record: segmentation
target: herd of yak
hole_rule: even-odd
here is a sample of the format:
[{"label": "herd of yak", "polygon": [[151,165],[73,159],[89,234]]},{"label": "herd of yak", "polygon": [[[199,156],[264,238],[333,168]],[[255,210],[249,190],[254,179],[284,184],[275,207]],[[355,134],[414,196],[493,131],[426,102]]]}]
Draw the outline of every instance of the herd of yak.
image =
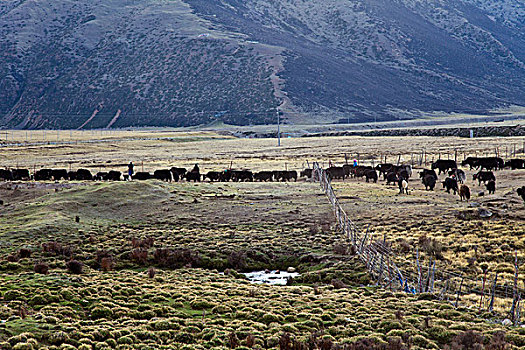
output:
[{"label": "herd of yak", "polygon": [[[408,193],[408,182],[412,174],[412,167],[408,165],[380,164],[376,166],[355,166],[347,164],[341,167],[333,166],[326,169],[328,175],[330,179],[344,179],[347,177],[366,178],[366,182],[372,181],[377,182],[380,173],[386,181],[387,185],[397,183],[401,193]],[[439,179],[438,175],[444,174],[448,175],[442,183],[447,192],[453,191],[454,195],[459,194],[461,200],[469,200],[471,196],[470,188],[465,183],[467,179],[464,171],[459,169],[456,161],[439,159],[431,164],[431,169],[423,169],[419,172],[419,176],[426,189],[433,191]],[[468,157],[461,164],[463,167],[468,166],[472,169],[476,169],[479,171],[473,175],[473,181],[478,181],[479,187],[483,181],[489,194],[494,194],[496,190],[496,178],[493,171],[500,170],[508,167],[513,170],[518,169],[525,169],[525,160],[519,159],[512,159],[506,162],[502,159],[498,157]],[[518,195],[525,201],[525,185],[517,190]]]},{"label": "herd of yak", "polygon": [[[62,180],[79,181],[111,181],[156,179],[169,182],[182,180],[198,182],[207,180],[225,182],[232,181],[236,182],[249,181],[297,181],[298,177],[297,171],[267,171],[253,172],[249,170],[238,170],[210,171],[202,174],[196,164],[193,169],[189,171],[184,168],[161,169],[153,172],[138,172],[131,175],[123,174],[119,171],[98,172],[95,176],[88,169],[80,169],[76,171],[68,171],[64,169],[40,169],[31,175],[28,169],[0,169],[0,181],[21,181],[25,180],[46,181],[58,181]],[[374,167],[346,164],[340,167],[331,166],[325,170],[330,179],[344,179],[348,177],[365,178],[367,182],[372,181],[377,182],[380,174],[385,178],[387,184],[397,184],[401,193],[409,194],[408,182],[412,174],[412,167],[408,165],[380,164]],[[456,161],[440,159],[432,163],[431,169],[424,169],[418,173],[426,190],[434,190],[440,173],[448,175],[442,183],[447,192],[459,193],[460,199],[470,200],[470,188],[465,184],[466,176],[464,171],[458,168]],[[525,169],[525,160],[519,159],[512,159],[506,162],[498,157],[468,157],[460,164],[479,171],[473,175],[473,180],[477,181],[480,186],[483,181],[490,195],[496,192],[496,178],[493,171],[508,167],[512,169]],[[300,172],[299,177],[312,178],[313,169],[306,169]],[[525,185],[517,190],[518,194],[525,202]]]},{"label": "herd of yak", "polygon": [[[185,168],[172,167],[171,169],[166,169],[156,170],[152,173],[148,172],[138,172],[131,175],[116,171],[100,172],[93,174],[88,169],[80,169],[76,171],[68,171],[64,169],[41,169],[35,172],[31,175],[28,169],[0,169],[0,181],[22,181],[26,180],[45,181],[58,181],[62,180],[77,181],[110,181],[133,180],[143,180],[156,179],[171,182],[177,182],[182,180],[198,182],[208,179],[213,182],[216,181],[225,182],[232,181],[236,182],[251,181],[297,181],[298,177],[297,171],[268,171],[254,172],[247,170],[235,170],[229,169],[222,171],[210,171],[206,173],[201,173],[198,165],[196,165],[190,172]],[[305,176],[302,172],[300,176]]]}]

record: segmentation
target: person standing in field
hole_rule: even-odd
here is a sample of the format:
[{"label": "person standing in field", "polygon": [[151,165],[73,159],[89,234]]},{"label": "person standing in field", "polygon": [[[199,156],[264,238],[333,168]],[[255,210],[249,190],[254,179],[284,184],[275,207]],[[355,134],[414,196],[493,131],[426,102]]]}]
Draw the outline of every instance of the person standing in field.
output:
[{"label": "person standing in field", "polygon": [[129,180],[131,180],[134,173],[134,166],[132,162],[131,161],[128,165],[128,172]]},{"label": "person standing in field", "polygon": [[353,162],[353,166],[356,167],[358,166],[358,162],[357,159],[354,159]]}]

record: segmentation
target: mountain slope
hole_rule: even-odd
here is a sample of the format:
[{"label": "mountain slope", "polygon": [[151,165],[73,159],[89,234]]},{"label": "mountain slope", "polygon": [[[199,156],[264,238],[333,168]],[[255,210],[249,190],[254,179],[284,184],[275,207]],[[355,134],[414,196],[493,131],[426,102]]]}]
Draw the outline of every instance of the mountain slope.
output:
[{"label": "mountain slope", "polygon": [[201,124],[219,119],[229,124],[273,123],[277,107],[284,112],[288,123],[332,122],[338,119],[361,121],[376,118],[385,120],[408,116],[419,111],[461,111],[480,112],[511,104],[525,104],[525,6],[519,0],[502,0],[497,3],[487,0],[125,0],[92,1],[8,0],[0,4],[0,83],[0,124],[15,127],[91,127],[162,125],[172,126]]}]

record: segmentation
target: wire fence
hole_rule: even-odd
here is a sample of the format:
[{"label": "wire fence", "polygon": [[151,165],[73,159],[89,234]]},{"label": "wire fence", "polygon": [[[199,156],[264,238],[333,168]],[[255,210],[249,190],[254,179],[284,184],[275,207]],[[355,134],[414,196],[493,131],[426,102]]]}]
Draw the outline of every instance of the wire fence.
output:
[{"label": "wire fence", "polygon": [[487,270],[478,278],[455,271],[436,267],[436,260],[431,257],[425,263],[417,250],[415,262],[394,253],[385,237],[375,237],[369,226],[366,230],[360,229],[351,219],[343,209],[331,184],[330,176],[316,161],[313,165],[313,173],[312,180],[318,182],[332,205],[337,225],[343,233],[346,241],[351,245],[353,250],[364,264],[375,284],[387,289],[413,294],[426,294],[429,298],[447,301],[455,307],[465,307],[477,309],[481,314],[488,312],[497,317],[506,318],[515,326],[520,324],[522,308],[521,296],[525,290],[518,288],[519,266],[517,252],[514,257],[514,275],[512,280],[505,280],[497,272],[489,278]]}]

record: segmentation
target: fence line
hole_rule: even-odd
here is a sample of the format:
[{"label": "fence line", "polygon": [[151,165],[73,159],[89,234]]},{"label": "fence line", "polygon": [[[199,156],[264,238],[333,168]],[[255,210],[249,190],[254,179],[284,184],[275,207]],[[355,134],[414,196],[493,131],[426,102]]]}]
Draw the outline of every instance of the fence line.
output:
[{"label": "fence line", "polygon": [[[522,308],[521,295],[525,295],[525,290],[518,288],[518,282],[519,266],[516,253],[514,264],[514,277],[511,283],[504,281],[503,287],[498,282],[498,271],[492,282],[487,279],[487,270],[481,279],[470,278],[454,271],[441,270],[436,267],[436,260],[430,258],[426,267],[420,262],[418,250],[416,261],[410,261],[405,258],[394,256],[385,237],[375,239],[369,227],[363,231],[352,221],[342,207],[332,186],[330,178],[325,170],[320,167],[319,163],[315,162],[313,166],[312,180],[318,182],[332,206],[337,225],[341,230],[346,240],[351,244],[359,259],[363,262],[375,284],[384,288],[414,294],[428,293],[440,300],[446,300],[456,307],[461,306],[476,307],[481,311],[495,312],[497,307],[498,314],[509,319],[516,327],[520,322]],[[396,261],[402,261],[407,266],[397,266]]]}]

